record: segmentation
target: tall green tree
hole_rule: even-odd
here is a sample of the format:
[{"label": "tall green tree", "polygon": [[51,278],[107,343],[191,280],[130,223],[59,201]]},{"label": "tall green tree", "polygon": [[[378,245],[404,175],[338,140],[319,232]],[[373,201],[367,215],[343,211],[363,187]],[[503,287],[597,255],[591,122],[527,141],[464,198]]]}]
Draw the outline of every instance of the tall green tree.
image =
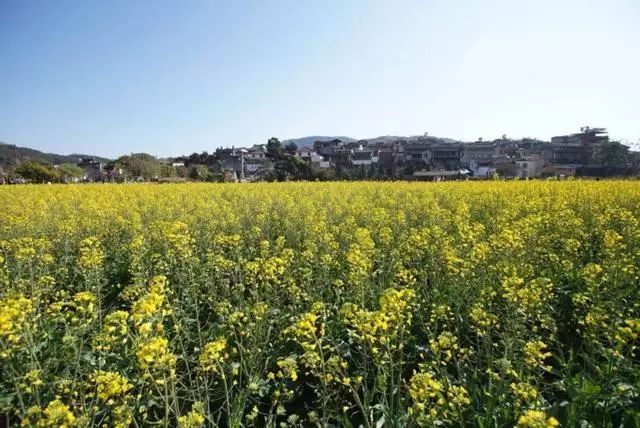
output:
[{"label": "tall green tree", "polygon": [[58,180],[59,174],[52,166],[43,162],[35,161],[30,161],[19,164],[15,167],[14,172],[19,176],[25,179],[38,183],[53,182]]},{"label": "tall green tree", "polygon": [[176,169],[173,165],[165,163],[161,163],[160,168],[160,177],[167,178],[171,178],[176,176],[177,174]]},{"label": "tall green tree", "polygon": [[296,153],[297,149],[297,145],[293,142],[288,142],[284,147],[284,152],[290,155],[294,155]]},{"label": "tall green tree", "polygon": [[115,164],[119,168],[123,169],[125,176],[132,178],[142,177],[143,179],[148,180],[158,178],[161,174],[161,164],[159,160],[150,154],[142,153],[136,153],[134,154],[122,156],[116,160]]},{"label": "tall green tree", "polygon": [[612,167],[616,166],[624,168],[629,160],[628,147],[617,141],[606,141],[601,144],[595,156],[596,163],[606,167]]},{"label": "tall green tree", "polygon": [[266,147],[267,151],[267,156],[273,159],[277,159],[281,158],[283,153],[283,149],[282,144],[278,138],[273,137],[268,140]]},{"label": "tall green tree", "polygon": [[58,166],[58,172],[61,180],[70,179],[74,179],[84,177],[85,171],[81,168],[76,165],[69,163],[65,163]]},{"label": "tall green tree", "polygon": [[194,180],[201,181],[208,181],[210,174],[210,169],[205,165],[200,164],[196,164],[189,167],[189,177]]}]

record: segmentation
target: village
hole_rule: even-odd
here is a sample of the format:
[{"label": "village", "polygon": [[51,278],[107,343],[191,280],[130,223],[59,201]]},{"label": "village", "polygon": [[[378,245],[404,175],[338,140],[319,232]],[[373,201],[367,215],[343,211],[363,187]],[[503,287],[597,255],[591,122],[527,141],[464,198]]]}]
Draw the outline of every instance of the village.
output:
[{"label": "village", "polygon": [[[637,173],[637,153],[630,152],[626,146],[610,141],[605,128],[582,127],[578,133],[553,137],[550,142],[528,138],[516,140],[504,137],[490,141],[477,141],[468,143],[426,135],[412,138],[375,141],[360,140],[347,142],[337,139],[327,141],[319,140],[308,146],[294,147],[284,147],[284,153],[303,162],[322,177],[342,179],[399,179],[433,181],[468,179],[488,179],[496,177],[524,179],[547,177],[565,178],[575,176],[605,177],[610,176],[628,176]],[[216,170],[227,174],[234,181],[257,181],[272,177],[276,166],[267,144],[260,144],[245,148],[221,148],[214,152]],[[189,165],[191,158],[180,158],[173,161],[173,167]]]},{"label": "village", "polygon": [[[638,156],[622,144],[610,141],[605,128],[582,127],[578,133],[553,137],[550,142],[528,138],[515,140],[504,137],[491,141],[478,141],[467,143],[427,135],[411,138],[372,142],[365,140],[347,142],[337,139],[326,141],[315,141],[312,146],[304,146],[290,150],[289,154],[311,166],[315,171],[332,170],[336,178],[387,178],[434,181],[458,179],[488,179],[497,176],[508,178],[526,179],[544,177],[562,178],[576,176],[606,177],[611,176],[628,176],[637,173]],[[246,148],[226,148],[217,150],[214,155],[221,170],[231,174],[234,180],[243,181],[261,180],[273,170],[274,164],[266,143]],[[181,165],[189,159],[181,159],[177,165]]]},{"label": "village", "polygon": [[[628,147],[610,139],[605,128],[582,127],[577,133],[552,137],[550,141],[529,138],[511,139],[505,136],[489,141],[464,142],[427,135],[405,138],[382,137],[371,140],[316,140],[312,144],[299,146],[291,142],[284,144],[274,137],[265,144],[257,144],[250,147],[236,147],[218,148],[213,152],[163,159],[146,154],[127,155],[110,162],[87,158],[78,159],[74,176],[59,173],[59,181],[66,182],[188,181],[227,181],[246,182],[257,181],[391,179],[429,181],[460,180],[483,180],[496,178],[515,179],[586,177],[613,177],[638,176],[640,153],[630,151]],[[36,180],[13,174],[12,183],[22,183]],[[0,182],[10,180],[0,174]],[[52,165],[54,170],[60,166]]]}]

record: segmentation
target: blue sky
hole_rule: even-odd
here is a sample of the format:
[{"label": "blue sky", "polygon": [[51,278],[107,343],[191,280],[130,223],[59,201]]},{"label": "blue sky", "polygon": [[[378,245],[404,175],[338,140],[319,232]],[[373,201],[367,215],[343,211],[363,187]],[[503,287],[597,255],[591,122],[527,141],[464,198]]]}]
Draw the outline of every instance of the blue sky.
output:
[{"label": "blue sky", "polygon": [[143,151],[163,156],[264,142],[273,135],[282,139],[310,135],[346,135],[359,138],[387,135],[429,134],[462,139],[527,136],[548,139],[553,135],[574,132],[584,125],[608,127],[612,136],[636,143],[640,138],[640,1],[513,1],[426,1],[343,1],[264,1],[0,0],[0,141],[60,153],[81,152],[109,156]]}]

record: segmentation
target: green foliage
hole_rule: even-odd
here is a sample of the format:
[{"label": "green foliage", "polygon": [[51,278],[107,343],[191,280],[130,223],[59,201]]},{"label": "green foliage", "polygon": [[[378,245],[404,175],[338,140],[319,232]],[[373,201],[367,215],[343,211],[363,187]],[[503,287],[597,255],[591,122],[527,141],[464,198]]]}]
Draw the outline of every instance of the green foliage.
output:
[{"label": "green foliage", "polygon": [[297,150],[297,145],[293,142],[288,142],[284,147],[284,152],[291,155],[295,154],[295,153]]},{"label": "green foliage", "polygon": [[277,159],[281,157],[283,153],[283,148],[281,143],[278,138],[273,137],[268,140],[266,147],[267,149],[267,156],[274,159]]},{"label": "green foliage", "polygon": [[616,141],[606,141],[601,144],[598,151],[595,156],[595,162],[606,167],[617,166],[624,166],[629,160],[628,151],[628,147]]},{"label": "green foliage", "polygon": [[1,143],[0,141],[0,165],[14,165],[28,161],[38,161],[53,165],[55,164],[72,163],[76,162],[81,158],[92,158],[102,162],[107,162],[108,159],[90,155],[79,154],[63,155],[42,152],[34,149],[16,146],[16,145]]},{"label": "green foliage", "polygon": [[37,161],[29,161],[16,166],[14,171],[17,175],[23,178],[37,183],[52,182],[57,180],[59,176],[58,172],[50,165]]},{"label": "green foliage", "polygon": [[183,178],[187,178],[189,175],[189,170],[187,167],[183,166],[176,166],[178,167],[174,167],[176,174],[177,177]]},{"label": "green foliage", "polygon": [[160,166],[160,177],[165,178],[172,178],[177,176],[177,172],[176,167],[173,166],[169,164],[163,163]]},{"label": "green foliage", "polygon": [[189,177],[194,180],[203,181],[207,181],[210,176],[210,169],[205,165],[198,164],[189,166]]},{"label": "green foliage", "polygon": [[84,174],[84,170],[76,165],[69,163],[65,163],[58,166],[58,171],[61,178],[65,177],[68,178],[81,178]]},{"label": "green foliage", "polygon": [[161,174],[162,164],[152,155],[144,153],[138,153],[134,154],[122,156],[115,161],[116,166],[123,169],[125,176],[131,178],[141,177],[146,180],[157,179]]}]

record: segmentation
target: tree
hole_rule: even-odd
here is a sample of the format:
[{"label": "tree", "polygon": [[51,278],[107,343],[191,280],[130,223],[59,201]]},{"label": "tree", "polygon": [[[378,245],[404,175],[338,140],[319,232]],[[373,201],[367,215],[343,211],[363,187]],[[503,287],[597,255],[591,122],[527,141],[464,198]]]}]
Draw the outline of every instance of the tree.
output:
[{"label": "tree", "polygon": [[205,165],[198,164],[196,165],[191,165],[189,168],[189,177],[194,180],[205,181],[209,178],[210,174],[209,168]]},{"label": "tree", "polygon": [[310,164],[298,158],[294,157],[289,157],[285,160],[286,162],[286,169],[290,176],[297,180],[309,180],[313,178],[313,172]]},{"label": "tree", "polygon": [[58,171],[61,181],[82,178],[86,172],[81,168],[76,165],[69,163],[65,163],[58,166]]},{"label": "tree", "polygon": [[273,137],[268,140],[266,147],[267,151],[267,156],[271,158],[276,159],[282,157],[283,148],[281,143],[278,138]]},{"label": "tree", "polygon": [[596,163],[606,167],[622,167],[626,166],[628,160],[628,147],[616,141],[606,141],[601,144],[595,156]]},{"label": "tree", "polygon": [[324,181],[328,181],[335,180],[336,178],[336,171],[332,168],[324,168],[326,169],[322,169],[317,172],[315,177],[317,180]]},{"label": "tree", "polygon": [[160,176],[163,178],[171,178],[176,176],[177,174],[176,169],[177,168],[172,165],[167,163],[162,163],[160,166]]},{"label": "tree", "polygon": [[18,175],[23,178],[37,183],[52,182],[57,180],[59,175],[57,171],[50,165],[43,162],[35,161],[29,161],[17,165],[14,171]]},{"label": "tree", "polygon": [[216,157],[215,154],[210,154],[206,151],[203,151],[201,154],[195,153],[192,154],[186,158],[177,158],[174,160],[183,160],[186,164],[188,166],[193,164],[214,165],[216,161]]},{"label": "tree", "polygon": [[515,177],[518,175],[518,171],[516,163],[512,161],[503,161],[499,162],[496,162],[494,166],[497,174],[501,177]]},{"label": "tree", "polygon": [[123,170],[126,176],[136,178],[141,177],[146,180],[156,179],[161,174],[161,164],[154,156],[144,153],[137,153],[134,154],[122,156],[115,161],[116,165]]},{"label": "tree", "polygon": [[293,155],[296,153],[297,149],[297,145],[293,142],[288,142],[284,147],[284,152],[288,154]]},{"label": "tree", "polygon": [[189,169],[185,166],[176,166],[175,168],[176,176],[182,178],[187,178],[189,175]]}]

